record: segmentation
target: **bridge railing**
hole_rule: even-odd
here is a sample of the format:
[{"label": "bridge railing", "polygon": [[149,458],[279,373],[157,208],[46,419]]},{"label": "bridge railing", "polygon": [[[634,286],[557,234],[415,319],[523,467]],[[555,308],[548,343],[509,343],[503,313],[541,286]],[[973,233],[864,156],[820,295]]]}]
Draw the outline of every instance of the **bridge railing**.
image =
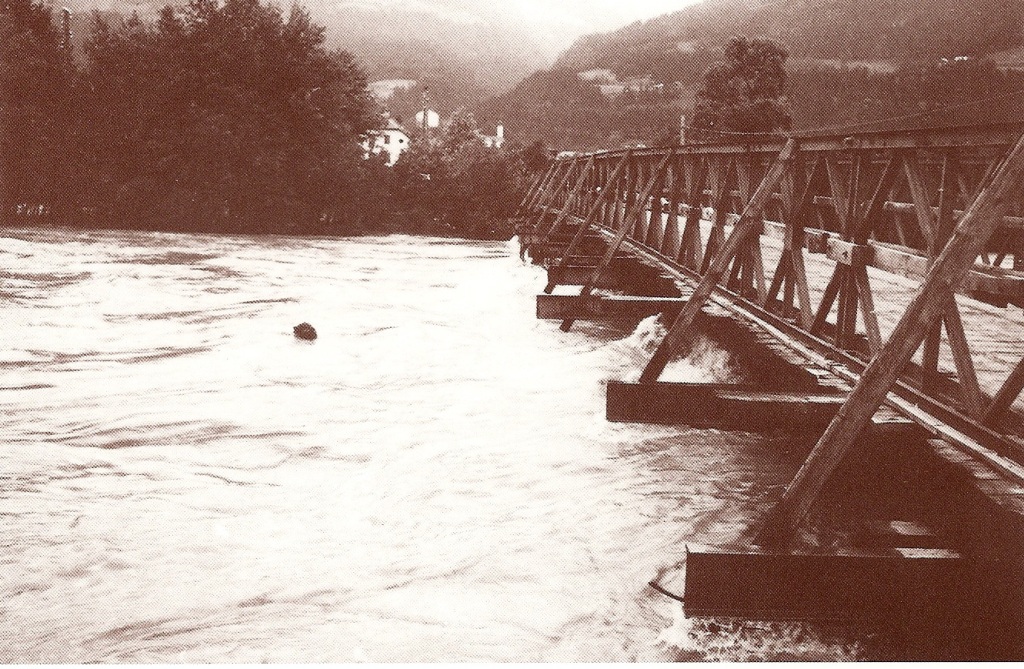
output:
[{"label": "bridge railing", "polygon": [[[689,305],[681,312],[641,377],[641,382],[656,382],[670,357],[686,352],[694,316],[712,294],[728,298],[758,318],[771,319],[797,340],[832,358],[848,361],[858,375],[889,350],[913,345],[885,390],[900,389],[908,404],[924,405],[947,426],[953,424],[971,443],[1017,462],[1024,462],[1024,418],[1013,406],[1024,386],[1024,361],[1020,351],[1009,352],[1010,365],[985,360],[983,378],[965,326],[979,311],[952,297],[953,291],[997,306],[1024,306],[1024,217],[1019,166],[1006,164],[1024,129],[1023,124],[827,136],[794,136],[783,141],[631,149],[590,154],[554,161],[524,202],[519,230],[526,247],[563,239],[558,266],[572,263],[586,234],[600,233],[609,245],[580,294],[587,297],[615,254],[625,248],[660,262],[695,285]],[[909,280],[928,301],[927,318],[908,336],[902,323],[881,323],[877,306],[891,297],[894,275]],[[934,272],[955,245],[959,264],[937,279]],[[1020,318],[1007,327],[1024,329]]]}]

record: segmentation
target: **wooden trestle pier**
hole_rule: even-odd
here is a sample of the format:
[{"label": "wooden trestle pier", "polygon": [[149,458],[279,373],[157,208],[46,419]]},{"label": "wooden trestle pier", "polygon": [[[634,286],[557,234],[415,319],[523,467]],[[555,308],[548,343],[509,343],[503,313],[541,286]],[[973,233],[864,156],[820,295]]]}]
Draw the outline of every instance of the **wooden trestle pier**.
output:
[{"label": "wooden trestle pier", "polygon": [[[608,151],[555,160],[536,180],[515,218],[523,253],[547,268],[548,282],[537,302],[538,317],[560,319],[564,331],[579,319],[640,318],[660,312],[667,330],[636,383],[608,382],[607,413],[609,420],[668,423],[751,431],[785,429],[807,444],[807,458],[744,545],[688,548],[684,568],[660,574],[653,587],[682,600],[687,614],[761,618],[912,617],[962,629],[961,640],[975,656],[1020,657],[1024,604],[1024,401],[1024,156],[1024,124],[832,136],[793,136],[773,141]],[[748,382],[734,385],[661,382],[670,361],[688,354],[698,333],[716,339],[745,361]],[[818,531],[829,504],[877,511],[837,540]],[[929,493],[917,495],[919,516],[893,502],[914,486]]]}]

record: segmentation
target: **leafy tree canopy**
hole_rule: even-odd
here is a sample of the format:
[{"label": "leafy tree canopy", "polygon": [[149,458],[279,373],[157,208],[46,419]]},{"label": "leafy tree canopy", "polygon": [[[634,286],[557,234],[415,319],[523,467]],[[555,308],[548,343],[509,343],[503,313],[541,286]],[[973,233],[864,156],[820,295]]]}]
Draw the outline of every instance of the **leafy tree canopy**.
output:
[{"label": "leafy tree canopy", "polygon": [[691,126],[700,131],[713,131],[743,133],[760,133],[789,128],[792,123],[785,93],[786,79],[785,62],[788,52],[771,40],[760,38],[749,40],[745,37],[733,37],[724,48],[724,60],[711,66],[705,74],[703,84],[696,96]]},{"label": "leafy tree canopy", "polygon": [[308,226],[330,208],[330,201],[353,180],[352,170],[358,161],[357,139],[379,123],[366,90],[365,78],[349,54],[325,50],[323,28],[312,23],[306,11],[294,6],[286,17],[279,8],[252,0],[191,0],[183,9],[164,8],[154,26],[133,18],[114,26],[98,17],[86,49],[88,60],[83,76],[80,158],[87,178],[80,196],[105,216],[134,226],[257,231],[281,231]]}]

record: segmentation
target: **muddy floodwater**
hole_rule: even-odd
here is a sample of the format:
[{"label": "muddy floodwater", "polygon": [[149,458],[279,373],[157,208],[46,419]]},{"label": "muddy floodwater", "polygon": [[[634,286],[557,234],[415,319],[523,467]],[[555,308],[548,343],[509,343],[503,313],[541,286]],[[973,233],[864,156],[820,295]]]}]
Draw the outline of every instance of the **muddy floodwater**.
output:
[{"label": "muddy floodwater", "polygon": [[[646,586],[659,570],[682,560],[687,543],[716,544],[739,536],[787,480],[773,439],[743,434],[609,423],[604,420],[604,380],[637,377],[661,324],[649,318],[634,329],[578,323],[570,334],[534,317],[534,298],[546,280],[541,269],[519,261],[516,245],[404,237],[341,239],[258,238],[106,232],[8,230],[0,233],[0,450],[0,662],[634,661],[864,658],[871,641],[864,634],[805,625],[683,619],[679,604]],[[708,349],[668,370],[677,379],[727,379],[728,355]],[[306,321],[319,333],[312,343],[293,338],[292,326]]]}]

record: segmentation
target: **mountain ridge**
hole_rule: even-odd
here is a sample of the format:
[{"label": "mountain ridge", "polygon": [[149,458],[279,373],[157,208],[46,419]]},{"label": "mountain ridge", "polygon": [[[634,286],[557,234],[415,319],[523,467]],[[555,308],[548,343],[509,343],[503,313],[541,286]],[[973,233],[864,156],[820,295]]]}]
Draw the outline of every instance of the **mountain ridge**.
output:
[{"label": "mountain ridge", "polygon": [[[777,0],[762,2],[743,0],[707,0],[702,3],[612,31],[582,36],[560,55],[553,67],[530,75],[506,93],[486,100],[478,108],[478,118],[487,122],[504,121],[509,135],[525,143],[540,140],[559,148],[581,150],[678,141],[681,116],[689,113],[707,67],[722,57],[722,49],[731,36],[768,37],[788,50],[789,93],[795,129],[880,122],[886,119],[911,118],[914,123],[981,123],[1015,117],[1024,97],[1005,99],[1024,88],[1023,0],[858,0]],[[991,109],[975,103],[998,96]],[[960,112],[942,111],[956,105]]]},{"label": "mountain ridge", "polygon": [[731,36],[767,37],[784,45],[794,57],[848,60],[910,60],[941,57],[986,55],[1024,44],[1021,0],[935,0],[925,3],[915,0],[779,0],[763,2],[740,0],[708,0],[681,10],[608,32],[586,35],[576,40],[555,62],[554,68],[623,67],[628,58],[670,53],[685,44],[687,49],[718,48]]}]

